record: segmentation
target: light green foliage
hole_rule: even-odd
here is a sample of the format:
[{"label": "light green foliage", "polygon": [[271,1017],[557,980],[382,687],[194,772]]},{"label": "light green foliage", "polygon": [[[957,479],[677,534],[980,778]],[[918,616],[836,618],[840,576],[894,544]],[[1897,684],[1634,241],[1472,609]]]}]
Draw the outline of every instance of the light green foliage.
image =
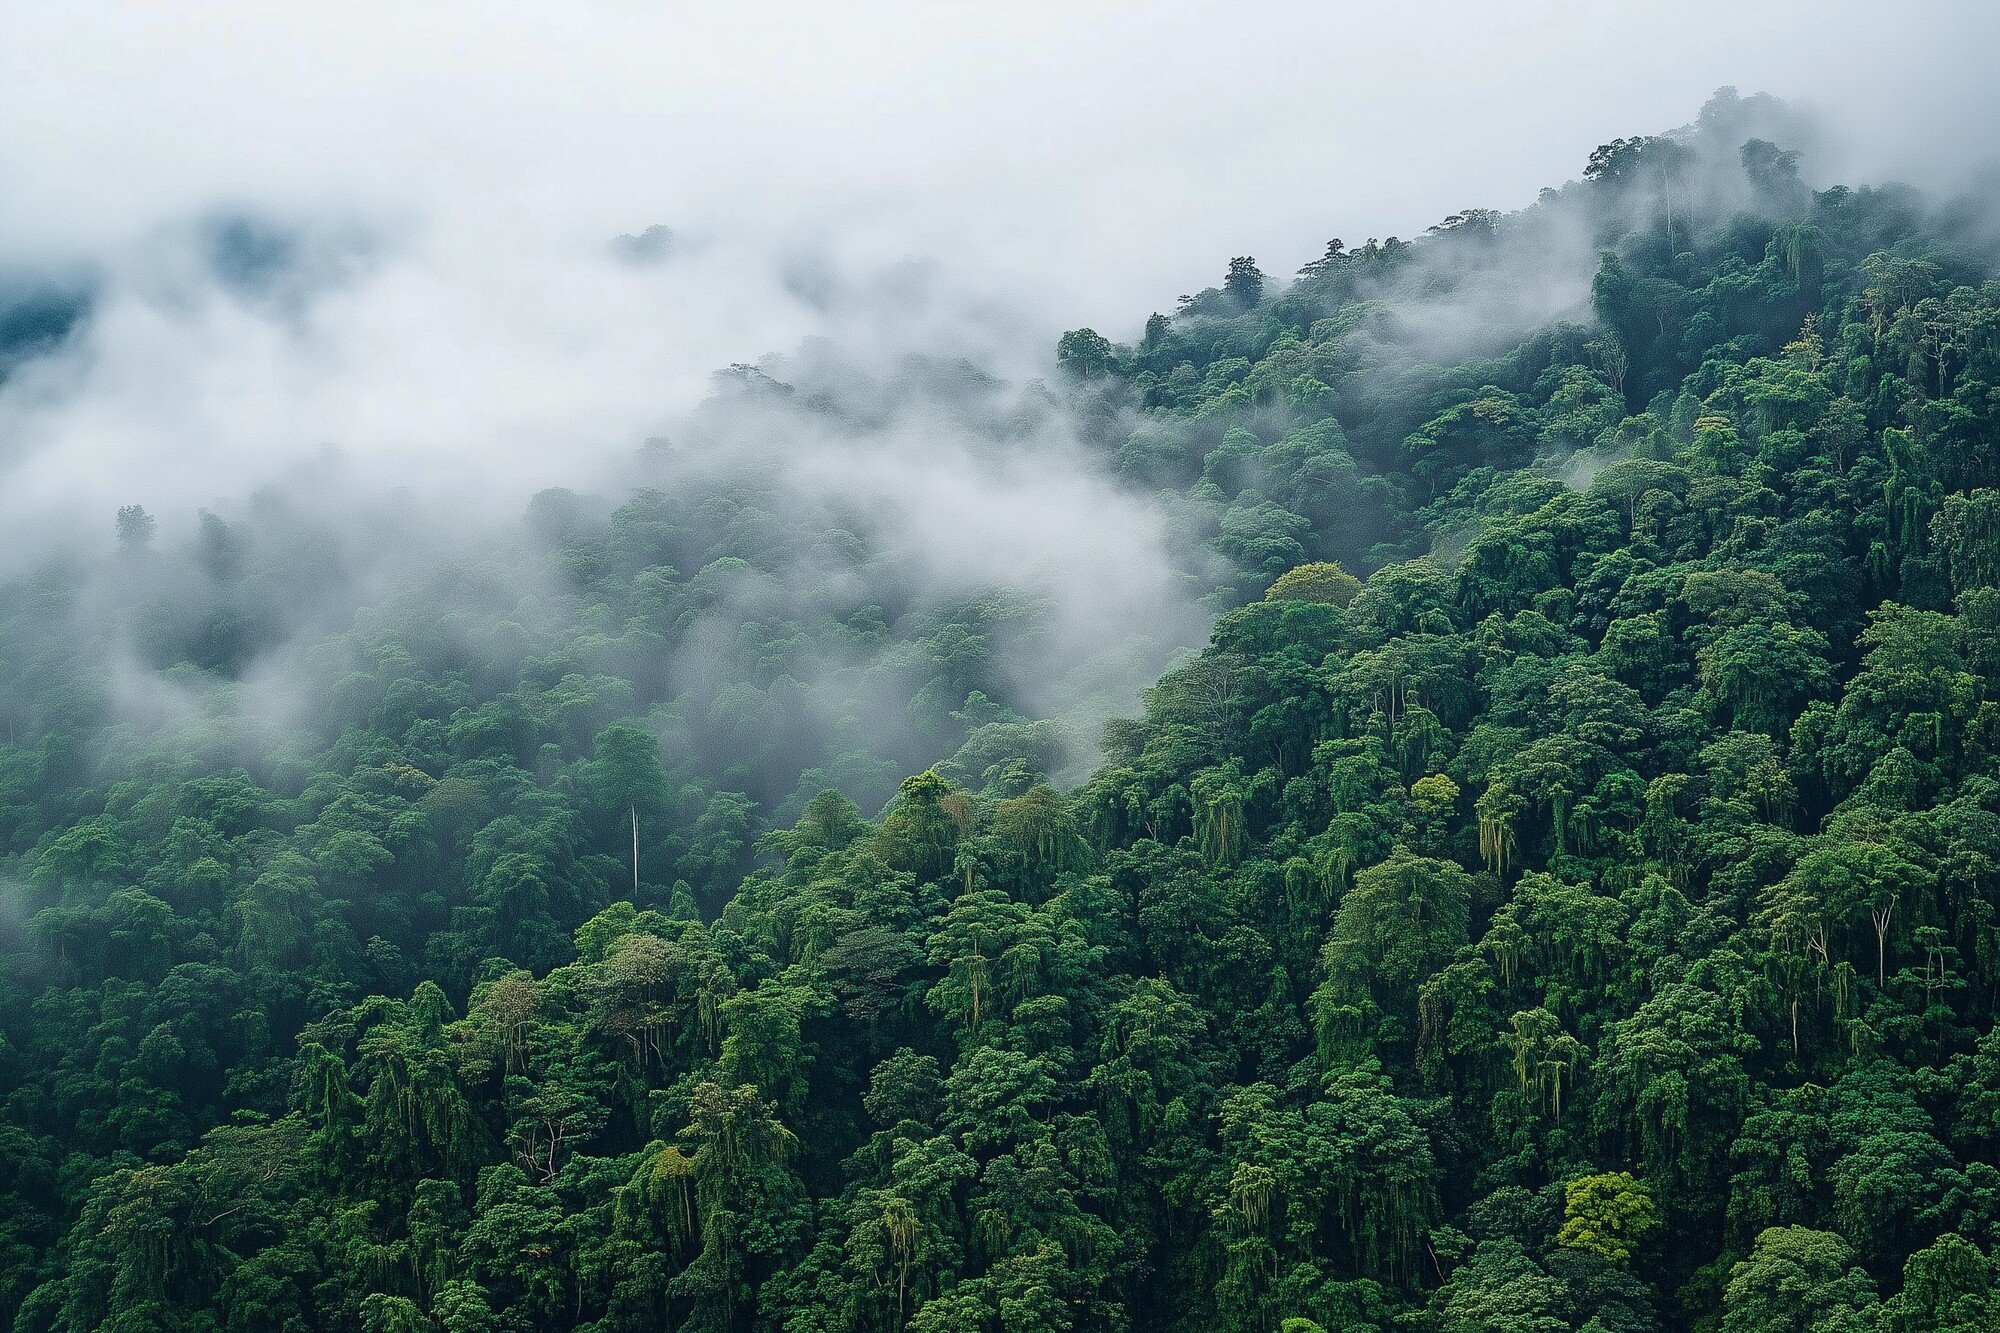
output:
[{"label": "light green foliage", "polygon": [[1341,607],[1349,605],[1361,588],[1361,582],[1334,562],[1317,562],[1296,567],[1286,572],[1273,582],[1265,594],[1266,600],[1312,602],[1325,603]]},{"label": "light green foliage", "polygon": [[1580,1177],[1564,1186],[1564,1223],[1556,1238],[1559,1244],[1593,1253],[1614,1263],[1630,1263],[1635,1245],[1660,1225],[1659,1212],[1645,1186],[1624,1171]]}]

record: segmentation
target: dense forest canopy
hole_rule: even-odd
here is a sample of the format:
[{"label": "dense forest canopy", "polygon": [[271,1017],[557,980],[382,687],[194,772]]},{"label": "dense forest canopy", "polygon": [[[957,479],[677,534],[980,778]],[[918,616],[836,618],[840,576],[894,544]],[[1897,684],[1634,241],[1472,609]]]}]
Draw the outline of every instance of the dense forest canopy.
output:
[{"label": "dense forest canopy", "polygon": [[[947,358],[863,370],[824,348],[724,372],[712,400],[632,462],[629,492],[544,491],[514,524],[409,568],[394,538],[413,518],[386,500],[343,525],[277,491],[198,518],[173,540],[135,503],[87,547],[0,584],[0,1303],[20,1330],[911,1330],[1934,1331],[2000,1328],[2000,295],[1980,217],[1889,187],[1807,185],[1792,113],[1725,90],[1687,128],[1603,145],[1577,179],[1516,214],[1466,209],[1415,240],[1336,241],[1289,281],[1243,257],[1127,343],[1075,329],[1046,383],[1019,385]],[[907,463],[941,421],[996,496],[1037,469],[1075,472],[1112,531],[1148,533],[1153,567],[1065,551],[1080,592],[927,561],[889,513],[815,479]],[[0,375],[23,373],[92,318],[89,284],[48,278],[0,289]],[[671,244],[653,231],[623,239],[638,261]],[[1164,667],[1130,718],[1125,689]]]}]

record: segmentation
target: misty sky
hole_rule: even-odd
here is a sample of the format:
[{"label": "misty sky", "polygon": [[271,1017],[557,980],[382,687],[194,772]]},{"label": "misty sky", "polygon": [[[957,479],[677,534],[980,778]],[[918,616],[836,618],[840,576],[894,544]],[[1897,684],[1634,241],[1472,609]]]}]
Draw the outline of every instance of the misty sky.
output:
[{"label": "misty sky", "polygon": [[1282,273],[1313,257],[1327,236],[1409,235],[1462,206],[1518,207],[1576,172],[1596,142],[1682,123],[1719,84],[1809,101],[1836,114],[1869,161],[1912,177],[1981,153],[1995,98],[1978,87],[2000,44],[1995,6],[1978,2],[1862,4],[1839,0],[1504,3],[689,4],[683,3],[390,4],[108,3],[74,6],[5,0],[0,26],[0,244],[13,254],[89,249],[221,201],[273,210],[350,211],[476,235],[494,228],[601,236],[664,221],[685,229],[783,237],[810,230],[858,253],[929,255],[1023,293],[1057,326],[1093,322],[1122,335],[1247,251]]}]

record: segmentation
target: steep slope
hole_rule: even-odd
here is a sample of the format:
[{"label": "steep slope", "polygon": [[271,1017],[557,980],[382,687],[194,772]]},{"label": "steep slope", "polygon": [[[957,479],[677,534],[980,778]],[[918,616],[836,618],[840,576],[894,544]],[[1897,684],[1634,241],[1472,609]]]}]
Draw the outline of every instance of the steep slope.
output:
[{"label": "steep slope", "polygon": [[[1579,181],[1519,215],[1464,214],[1424,241],[1339,247],[1280,292],[1247,262],[1126,347],[1082,329],[1063,339],[1066,409],[1128,486],[1167,493],[1189,589],[1221,614],[1210,643],[1151,687],[1143,715],[1106,728],[1104,766],[1067,793],[996,732],[990,761],[907,777],[878,821],[829,790],[774,832],[708,805],[680,810],[656,740],[616,691],[549,668],[539,693],[380,649],[341,734],[261,782],[157,741],[93,769],[94,734],[51,693],[4,756],[27,908],[6,962],[0,1294],[24,1328],[1052,1329],[1973,1329],[2000,1324],[2000,702],[2000,287],[1941,216],[1900,190],[1808,189],[1768,134],[1781,109],[1725,96],[1680,136],[1608,144]],[[668,831],[681,888],[631,872],[631,824]],[[595,579],[645,510],[557,544]],[[40,670],[15,638],[9,673]]]}]

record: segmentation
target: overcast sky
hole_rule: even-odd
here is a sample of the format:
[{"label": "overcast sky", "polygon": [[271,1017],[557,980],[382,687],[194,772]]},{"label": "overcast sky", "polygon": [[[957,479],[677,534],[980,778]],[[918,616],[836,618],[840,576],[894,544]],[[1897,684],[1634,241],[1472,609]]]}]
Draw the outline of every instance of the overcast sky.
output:
[{"label": "overcast sky", "polygon": [[1089,321],[1128,335],[1147,312],[1218,276],[1229,255],[1250,252],[1281,273],[1314,256],[1327,236],[1409,235],[1462,206],[1517,207],[1577,172],[1593,144],[1684,122],[1719,84],[1811,101],[1836,113],[1870,158],[1913,177],[1986,151],[2000,25],[1993,4],[1676,0],[1672,3],[986,3],[480,3],[4,3],[0,24],[0,242],[17,255],[98,245],[224,200],[273,210],[358,211],[438,229],[500,227],[599,236],[663,221],[684,229],[786,235],[812,229],[873,254],[919,254],[1000,277],[1066,325]]}]

